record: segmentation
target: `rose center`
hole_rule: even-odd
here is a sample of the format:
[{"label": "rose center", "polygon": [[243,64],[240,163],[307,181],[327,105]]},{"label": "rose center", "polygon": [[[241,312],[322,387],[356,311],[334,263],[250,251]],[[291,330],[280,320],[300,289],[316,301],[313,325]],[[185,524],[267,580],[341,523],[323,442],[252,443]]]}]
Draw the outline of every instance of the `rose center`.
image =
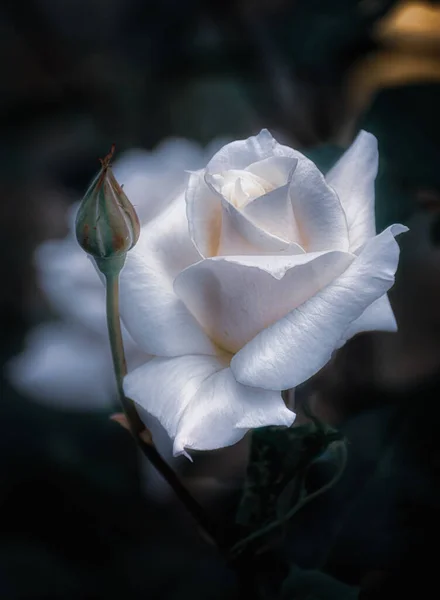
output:
[{"label": "rose center", "polygon": [[266,194],[274,189],[273,184],[262,178],[252,173],[242,170],[231,170],[222,172],[213,176],[214,181],[220,192],[229,202],[239,209],[243,208],[254,199]]}]

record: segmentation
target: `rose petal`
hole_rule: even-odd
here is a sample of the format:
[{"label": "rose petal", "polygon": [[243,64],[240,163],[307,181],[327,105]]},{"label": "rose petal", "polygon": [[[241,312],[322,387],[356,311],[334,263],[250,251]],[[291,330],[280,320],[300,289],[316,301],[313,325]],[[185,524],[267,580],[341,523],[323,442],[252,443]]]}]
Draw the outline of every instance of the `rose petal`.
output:
[{"label": "rose petal", "polygon": [[206,169],[210,173],[218,173],[232,169],[244,169],[259,161],[277,156],[291,157],[296,158],[298,153],[286,146],[279,144],[272,136],[268,130],[264,129],[256,136],[252,136],[245,140],[241,140],[235,141],[226,145],[217,152],[209,162]]},{"label": "rose petal", "polygon": [[234,354],[262,330],[274,323],[315,294],[344,271],[353,259],[352,255],[335,251],[328,253],[313,253],[294,256],[254,256],[216,257],[204,260],[191,266],[178,275],[174,284],[175,291],[211,338],[220,347]]},{"label": "rose petal", "polygon": [[219,244],[217,250],[217,254],[221,256],[236,255],[257,255],[300,254],[304,253],[303,248],[297,243],[287,241],[258,226],[258,225],[248,218],[244,212],[239,210],[224,198],[220,196],[220,202],[222,211],[221,216],[222,223]]},{"label": "rose petal", "polygon": [[204,450],[212,450],[232,445],[241,440],[249,429],[273,425],[290,427],[294,421],[296,415],[285,406],[280,392],[275,392],[243,386],[235,380],[230,368],[225,368],[207,378],[182,414],[174,444],[174,455],[184,454],[185,449]]},{"label": "rose petal", "polygon": [[124,390],[126,395],[137,403],[160,422],[172,439],[176,436],[181,415],[205,379],[214,373],[224,368],[224,364],[216,357],[187,355],[173,358],[155,358],[131,372],[124,378]]},{"label": "rose petal", "polygon": [[276,254],[280,253],[295,254],[304,252],[300,245],[294,242],[289,242],[261,228],[222,196],[214,187],[215,182],[211,182],[209,173],[198,172],[191,175],[186,192],[187,216],[190,235],[193,242],[201,256],[207,258],[219,255],[225,255],[244,254],[248,255],[261,254]]},{"label": "rose petal", "polygon": [[215,349],[194,318],[173,291],[173,280],[176,274],[200,258],[189,237],[186,223],[184,198],[181,194],[158,217],[143,227],[139,240],[134,249],[127,254],[126,262],[120,277],[120,310],[123,321],[133,338],[144,351],[150,354],[162,356],[177,356],[188,353],[215,354]]},{"label": "rose petal", "polygon": [[256,175],[243,170],[232,169],[219,174],[211,174],[207,173],[205,177],[215,190],[236,207],[240,209],[244,207],[246,203],[257,197],[263,195],[273,187],[268,182]]},{"label": "rose petal", "polygon": [[262,390],[248,389],[234,381],[233,377],[229,369],[216,358],[204,356],[185,356],[171,359],[157,358],[133,371],[125,378],[124,389],[127,395],[160,421],[167,431],[171,438],[175,438],[174,455],[185,453],[185,448],[204,450],[220,448],[237,442],[249,428],[272,424],[281,425],[291,425],[295,416],[287,409],[282,401],[280,393],[266,392]]},{"label": "rose petal", "polygon": [[285,185],[289,180],[296,167],[297,161],[299,159],[288,156],[273,156],[253,163],[246,167],[244,170],[254,174],[268,182],[273,187],[279,187]]},{"label": "rose petal", "polygon": [[347,222],[342,206],[337,195],[333,189],[328,186],[322,174],[312,161],[303,157],[298,162],[290,184],[290,192],[294,215],[301,235],[302,245],[308,252],[327,250],[336,250],[347,251],[349,247]]},{"label": "rose petal", "polygon": [[[343,346],[350,338],[359,333],[367,331],[382,331],[397,332],[397,323],[391,306],[387,294],[385,294],[375,301],[363,312],[361,316],[350,325],[340,342],[339,347]],[[366,244],[366,242],[355,251],[355,255],[360,255]]]},{"label": "rose petal", "polygon": [[408,229],[400,225],[394,225],[369,241],[345,272],[313,297],[259,334],[234,356],[231,362],[231,367],[238,381],[246,385],[252,385],[266,389],[287,389],[298,385],[308,379],[327,363],[335,349],[352,323],[360,317],[373,302],[385,294],[394,282],[394,276],[398,265],[399,249],[394,236]]},{"label": "rose petal", "polygon": [[285,146],[278,144],[267,130],[263,130],[256,136],[227,144],[217,152],[209,162],[205,170],[191,174],[186,191],[187,215],[191,239],[202,257],[212,257],[219,253],[220,234],[222,227],[222,208],[220,197],[213,189],[209,189],[204,178],[206,173],[210,174],[219,173],[231,169],[244,169],[260,161],[275,157],[285,157],[296,158],[300,154]]},{"label": "rose petal", "polygon": [[[244,215],[261,228],[269,233],[278,237],[288,242],[301,244],[301,238],[294,214],[289,191],[290,184],[297,164],[297,160],[281,157],[276,160],[281,160],[288,161],[291,168],[284,183],[272,191],[254,199],[245,206],[243,210]],[[256,166],[262,164],[256,162]]]},{"label": "rose petal", "polygon": [[201,257],[211,257],[217,254],[222,224],[222,209],[220,196],[208,186],[205,180],[205,171],[199,171],[190,175],[186,191],[187,218],[190,236]]},{"label": "rose petal", "polygon": [[355,335],[362,332],[371,331],[382,331],[397,332],[397,326],[396,320],[387,295],[385,294],[374,302],[363,312],[361,316],[350,325],[339,345],[342,346],[347,341]]},{"label": "rose petal", "polygon": [[368,240],[376,235],[374,204],[375,195],[374,184],[378,167],[378,158],[377,139],[371,134],[362,130],[353,143],[326,176],[327,183],[335,189],[339,197],[347,218],[349,232],[350,250],[353,252]]},{"label": "rose petal", "polygon": [[[275,253],[283,252],[296,253],[303,250],[286,247],[286,241],[259,226],[245,217],[240,213],[237,215],[233,209],[229,210],[215,187],[215,181],[209,178],[224,171],[245,169],[262,177],[265,172],[268,181],[275,185],[277,181],[287,180],[286,167],[299,159],[310,162],[300,153],[277,142],[267,130],[262,130],[259,135],[228,144],[215,154],[205,170],[191,175],[186,192],[187,214],[191,239],[202,257],[211,257],[221,254],[252,254],[264,252]],[[292,240],[297,241],[296,228]],[[267,216],[266,207],[264,211]]]}]

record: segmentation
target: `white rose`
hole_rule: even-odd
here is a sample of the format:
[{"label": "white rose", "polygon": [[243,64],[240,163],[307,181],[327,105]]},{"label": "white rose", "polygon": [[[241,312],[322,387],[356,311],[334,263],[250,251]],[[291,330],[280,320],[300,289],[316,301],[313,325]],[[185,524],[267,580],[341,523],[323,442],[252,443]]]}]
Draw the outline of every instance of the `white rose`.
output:
[{"label": "white rose", "polygon": [[131,372],[125,379],[125,393],[160,421],[174,441],[174,454],[186,453],[186,449],[210,450],[236,443],[249,429],[269,425],[291,425],[295,417],[282,400],[281,391],[304,382],[326,364],[335,349],[358,332],[373,329],[395,331],[396,324],[386,293],[393,283],[400,251],[394,236],[407,229],[395,224],[376,237],[374,218],[374,184],[378,160],[376,139],[364,131],[325,178],[313,163],[297,151],[277,143],[265,129],[258,136],[225,145],[202,170],[191,175],[187,189],[143,227],[137,246],[129,253],[121,277],[121,312],[125,325],[140,347],[155,358]]}]

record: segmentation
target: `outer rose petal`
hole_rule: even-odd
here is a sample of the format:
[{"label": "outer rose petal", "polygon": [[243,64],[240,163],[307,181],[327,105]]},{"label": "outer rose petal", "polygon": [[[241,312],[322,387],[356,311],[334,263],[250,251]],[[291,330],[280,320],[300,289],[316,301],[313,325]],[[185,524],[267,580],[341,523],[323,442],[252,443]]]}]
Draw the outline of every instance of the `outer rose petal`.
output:
[{"label": "outer rose petal", "polygon": [[280,392],[263,390],[244,386],[236,381],[230,368],[224,368],[206,379],[183,413],[179,423],[177,435],[174,444],[174,454],[178,455],[184,453],[185,448],[197,450],[212,450],[229,446],[239,441],[249,429],[272,425],[290,426],[294,422],[295,413],[286,408]]},{"label": "outer rose petal", "polygon": [[237,352],[261,331],[277,321],[311,297],[342,273],[354,258],[351,254],[336,251],[327,253],[313,253],[294,256],[254,256],[216,257],[202,261],[191,266],[177,276],[174,285],[176,292],[210,337],[220,347],[231,353]]},{"label": "outer rose petal", "polygon": [[[338,347],[343,346],[350,338],[359,333],[367,331],[382,331],[397,332],[397,323],[391,306],[387,294],[385,294],[369,305],[359,318],[354,321],[348,328],[340,342]],[[356,250],[355,254],[360,255],[365,245],[364,244]]]},{"label": "outer rose petal", "polygon": [[207,354],[215,354],[215,349],[194,318],[173,291],[173,280],[176,274],[200,258],[192,244],[188,234],[183,194],[173,201],[162,214],[142,228],[141,235],[135,248],[127,254],[126,262],[120,277],[120,299],[121,315],[125,325],[142,350],[150,354],[162,356],[177,356],[190,353]]},{"label": "outer rose petal", "polygon": [[374,184],[378,167],[378,157],[377,140],[372,134],[361,131],[354,142],[332,169],[328,173],[326,177],[327,183],[333,187],[338,194],[346,215],[349,229],[350,251],[354,252],[369,239],[376,235],[374,208],[374,201],[375,197]]},{"label": "outer rose petal", "polygon": [[327,363],[335,349],[352,323],[360,317],[373,302],[385,294],[393,284],[398,263],[399,249],[394,236],[408,229],[401,225],[394,225],[367,243],[361,252],[341,276],[337,278],[320,292],[258,335],[232,358],[231,367],[237,380],[246,385],[252,385],[266,389],[287,389],[298,385],[308,379]]},{"label": "outer rose petal", "polygon": [[303,156],[299,161],[290,185],[290,192],[294,215],[301,235],[303,247],[309,252],[328,250],[338,250],[347,251],[349,247],[347,221],[340,201],[333,189],[328,186],[322,174],[312,161]]},{"label": "outer rose petal", "polygon": [[344,345],[347,340],[359,333],[367,331],[382,331],[397,332],[397,326],[396,320],[387,295],[385,294],[370,305],[359,318],[354,321],[349,327],[340,343],[340,346]]},{"label": "outer rose petal", "polygon": [[189,355],[171,359],[156,358],[132,372],[125,378],[124,389],[126,394],[160,421],[170,436],[175,439],[174,448],[174,455],[185,453],[185,448],[204,450],[220,448],[237,442],[249,428],[272,424],[289,425],[294,421],[294,415],[284,405],[280,393],[246,388],[235,381],[230,370],[218,359],[206,356],[193,356]]},{"label": "outer rose petal", "polygon": [[178,425],[183,412],[206,378],[225,367],[216,357],[188,355],[174,358],[165,358],[157,357],[128,374],[124,380],[124,388],[125,394],[136,402],[160,422],[167,431],[170,437],[175,438],[178,431]]}]

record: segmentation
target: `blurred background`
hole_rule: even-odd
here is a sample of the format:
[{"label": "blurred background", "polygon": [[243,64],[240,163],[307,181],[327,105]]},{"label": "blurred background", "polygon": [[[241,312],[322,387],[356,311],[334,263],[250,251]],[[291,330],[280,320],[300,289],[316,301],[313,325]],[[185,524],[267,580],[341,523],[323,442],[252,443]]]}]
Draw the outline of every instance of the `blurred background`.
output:
[{"label": "blurred background", "polygon": [[[328,494],[303,511],[290,528],[289,553],[300,570],[324,573],[331,583],[293,598],[342,599],[355,589],[360,598],[424,597],[436,580],[439,529],[440,316],[440,3],[382,0],[160,0],[6,0],[0,4],[0,155],[0,351],[2,371],[0,385],[0,597],[4,599],[234,598],[232,575],[196,532],[189,519],[160,486],[139,459],[128,435],[108,419],[112,402],[90,403],[82,396],[64,401],[68,388],[58,372],[56,394],[37,378],[26,389],[11,378],[11,361],[28,349],[34,327],[61,321],[35,260],[35,251],[44,241],[67,236],[69,207],[79,200],[113,141],[120,156],[136,147],[147,161],[173,162],[168,140],[180,140],[179,167],[200,163],[225,140],[246,137],[267,126],[279,140],[304,151],[325,173],[362,128],[377,135],[381,162],[376,187],[377,229],[402,221],[412,230],[401,239],[402,257],[395,286],[390,295],[399,326],[399,334],[362,334],[353,339],[307,387],[315,413],[345,432],[349,442],[349,463],[341,482]],[[193,468],[180,465],[190,487],[218,515],[231,513],[247,450],[238,447],[200,457]]]}]

